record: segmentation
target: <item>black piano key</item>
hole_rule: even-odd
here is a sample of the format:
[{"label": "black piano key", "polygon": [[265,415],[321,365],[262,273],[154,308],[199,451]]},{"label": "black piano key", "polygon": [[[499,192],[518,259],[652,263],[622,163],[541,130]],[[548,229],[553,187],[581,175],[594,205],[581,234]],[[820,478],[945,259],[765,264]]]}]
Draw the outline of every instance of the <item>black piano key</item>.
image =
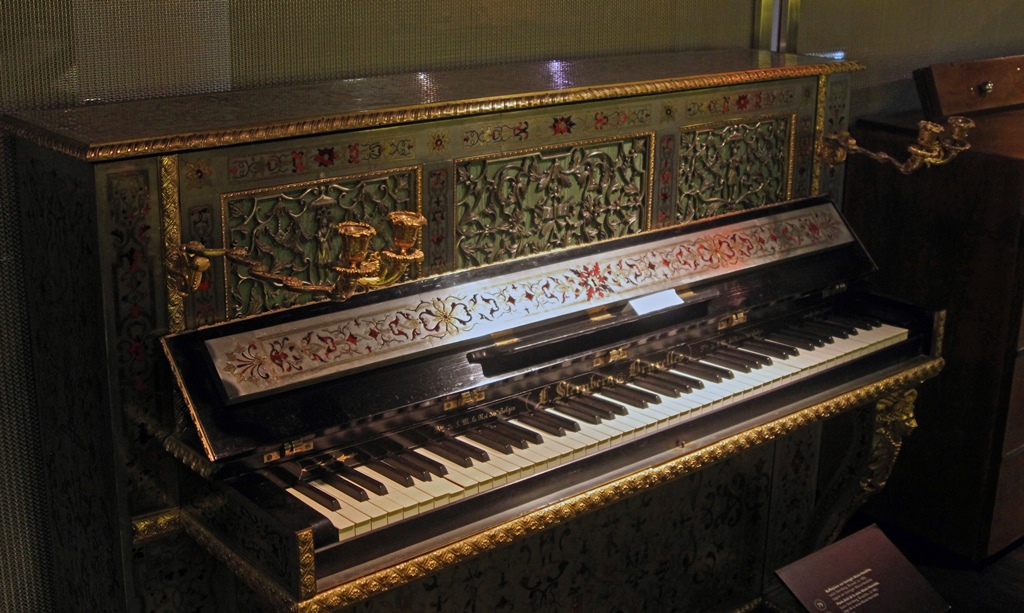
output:
[{"label": "black piano key", "polygon": [[578,401],[589,405],[602,407],[612,412],[617,415],[627,415],[628,411],[626,407],[619,403],[618,403],[588,395],[576,397]]},{"label": "black piano key", "polygon": [[537,414],[531,412],[518,415],[516,419],[521,422],[534,428],[557,437],[565,436],[566,432],[564,428],[558,425],[543,419],[537,417]]},{"label": "black piano key", "polygon": [[489,432],[506,440],[514,447],[521,449],[527,449],[529,445],[527,440],[516,432],[507,430],[498,422],[492,422],[480,427],[481,430],[488,430]]},{"label": "black piano key", "polygon": [[595,424],[600,424],[601,420],[595,413],[563,403],[556,403],[550,408],[572,418],[578,419],[586,423]]},{"label": "black piano key", "polygon": [[688,362],[674,365],[672,369],[682,374],[713,383],[720,383],[723,378],[721,375],[705,370],[698,365],[692,362]]},{"label": "black piano key", "polygon": [[688,393],[695,389],[704,389],[704,384],[701,380],[681,374],[672,370],[667,371],[658,371],[657,376],[671,382],[681,389],[685,389],[685,393]]},{"label": "black piano key", "polygon": [[734,378],[731,372],[709,364],[705,364],[697,361],[689,361],[674,366],[673,369],[678,371],[683,374],[714,383],[720,383],[723,379]]},{"label": "black piano key", "polygon": [[374,479],[339,462],[332,463],[326,465],[328,469],[333,471],[356,484],[378,495],[385,495],[389,492],[384,484]]},{"label": "black piano key", "polygon": [[661,403],[661,398],[656,394],[643,390],[622,386],[610,387],[602,388],[599,393],[613,399],[624,403],[631,407],[643,409],[652,404],[657,404]]},{"label": "black piano key", "polygon": [[803,339],[813,344],[817,347],[823,347],[825,344],[833,342],[832,338],[826,335],[816,334],[809,331],[799,329],[795,327],[788,327],[778,332],[781,334]]},{"label": "black piano key", "polygon": [[479,429],[474,429],[466,432],[465,436],[471,440],[482,445],[506,455],[513,453],[513,449],[511,444],[508,440],[497,437],[495,433]]},{"label": "black piano key", "polygon": [[318,478],[340,492],[358,501],[368,501],[369,497],[366,491],[360,487],[350,482],[331,472],[324,470],[317,474]]},{"label": "black piano key", "polygon": [[845,322],[834,319],[832,314],[829,314],[813,320],[817,324],[830,326],[847,334],[852,336],[858,334],[858,328],[850,322]]},{"label": "black piano key", "polygon": [[404,472],[421,481],[428,481],[432,480],[430,472],[405,458],[403,451],[403,455],[383,457],[378,460],[398,470]]},{"label": "black piano key", "polygon": [[555,414],[543,409],[538,409],[529,413],[534,417],[545,420],[564,429],[566,431],[578,432],[582,429],[577,422],[564,416]]},{"label": "black piano key", "polygon": [[822,334],[843,339],[849,338],[850,334],[842,327],[830,324],[826,322],[813,320],[802,322],[801,328],[814,333]]},{"label": "black piano key", "polygon": [[688,394],[693,391],[693,386],[687,384],[682,377],[673,374],[663,370],[659,370],[654,373],[649,373],[643,376],[653,381],[658,381],[663,383],[673,389],[677,391],[680,395],[684,394]]},{"label": "black piano key", "polygon": [[496,426],[500,426],[500,430],[507,433],[512,432],[528,441],[530,443],[538,445],[543,444],[543,437],[538,433],[505,421],[500,421],[493,424]]},{"label": "black piano key", "polygon": [[478,461],[485,462],[490,459],[488,453],[484,450],[472,445],[459,440],[447,438],[436,440],[437,444],[448,447],[461,453],[465,453],[470,457]]},{"label": "black piano key", "polygon": [[608,420],[614,419],[616,413],[609,408],[596,404],[587,403],[581,396],[574,396],[563,400],[562,403],[583,411],[591,413],[601,419]]},{"label": "black piano key", "polygon": [[767,366],[773,364],[772,358],[766,355],[731,347],[722,347],[716,351],[728,356],[732,356],[746,360],[756,362],[761,366]]},{"label": "black piano key", "polygon": [[736,359],[731,359],[723,355],[709,354],[701,357],[700,360],[703,363],[707,363],[730,370],[744,373],[748,373],[752,370],[751,366]]},{"label": "black piano key", "polygon": [[364,467],[385,477],[404,487],[410,487],[414,485],[413,477],[409,474],[403,471],[398,470],[391,466],[376,460],[369,460],[363,463]]},{"label": "black piano key", "polygon": [[441,478],[448,473],[447,468],[441,463],[417,453],[413,450],[407,450],[402,454],[401,458],[406,461],[416,465]]},{"label": "black piano key", "polygon": [[858,314],[856,315],[845,314],[841,315],[835,314],[829,314],[828,319],[834,319],[840,322],[844,322],[857,328],[868,330],[881,326],[881,321],[872,317]]},{"label": "black piano key", "polygon": [[646,376],[637,377],[629,382],[633,385],[654,393],[673,398],[677,398],[681,395],[680,391],[670,384],[659,379]]},{"label": "black piano key", "polygon": [[458,451],[451,447],[443,444],[440,441],[423,444],[423,448],[460,466],[468,468],[473,465],[472,459],[466,452]]},{"label": "black piano key", "polygon": [[744,349],[748,349],[754,352],[762,353],[776,359],[786,360],[789,357],[800,355],[797,348],[786,344],[773,342],[768,340],[748,339],[739,345]]},{"label": "black piano key", "polygon": [[803,350],[812,351],[816,348],[816,344],[804,338],[802,338],[780,332],[773,332],[768,334],[765,338],[770,341],[798,348]]},{"label": "black piano key", "polygon": [[327,509],[334,510],[340,509],[340,502],[332,496],[304,481],[299,480],[287,469],[281,466],[273,466],[265,469],[268,478],[280,486],[285,488],[290,487],[305,495]]}]

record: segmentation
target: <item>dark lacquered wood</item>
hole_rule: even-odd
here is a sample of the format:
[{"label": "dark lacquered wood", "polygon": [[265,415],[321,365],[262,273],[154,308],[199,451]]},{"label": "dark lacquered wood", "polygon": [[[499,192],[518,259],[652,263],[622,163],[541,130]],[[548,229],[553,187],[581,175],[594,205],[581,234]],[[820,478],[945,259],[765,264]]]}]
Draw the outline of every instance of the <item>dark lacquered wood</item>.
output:
[{"label": "dark lacquered wood", "polygon": [[[1001,109],[1024,104],[1024,56],[1011,56],[934,65],[914,71],[914,75],[922,101],[922,105],[930,117],[943,117],[954,115],[970,114],[995,109]],[[984,84],[991,84],[991,89],[987,92]]]},{"label": "dark lacquered wood", "polygon": [[[1006,496],[1016,499],[1011,484],[1024,479],[1024,473],[1006,475],[1021,464],[1004,461],[1019,448],[1019,414],[1009,409],[1020,391],[1013,379],[1019,344],[1022,306],[1024,179],[1022,113],[1016,111],[978,116],[980,128],[971,138],[974,147],[949,164],[906,176],[861,156],[849,157],[845,214],[881,268],[867,287],[934,309],[948,310],[944,351],[947,367],[935,383],[922,387],[917,412],[918,429],[904,444],[902,457],[873,512],[972,560],[990,556],[1024,534],[1024,512],[993,515]],[[853,134],[864,148],[897,154],[915,139],[911,118],[902,117],[889,121],[878,118],[864,122]]]}]

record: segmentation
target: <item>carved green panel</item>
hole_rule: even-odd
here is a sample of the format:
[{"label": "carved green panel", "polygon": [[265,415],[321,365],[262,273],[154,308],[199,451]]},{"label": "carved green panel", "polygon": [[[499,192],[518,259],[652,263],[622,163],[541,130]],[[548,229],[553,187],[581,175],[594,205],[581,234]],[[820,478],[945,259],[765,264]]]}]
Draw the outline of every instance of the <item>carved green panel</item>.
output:
[{"label": "carved green panel", "polygon": [[789,196],[790,152],[792,117],[787,115],[731,123],[684,128],[680,134],[680,158],[678,182],[677,222],[681,223],[762,206],[784,200]]},{"label": "carved green panel", "polygon": [[[248,256],[263,263],[270,272],[293,276],[313,284],[332,284],[337,276],[330,268],[340,251],[340,238],[336,230],[337,222],[362,221],[372,224],[377,231],[370,248],[377,251],[391,243],[390,231],[386,222],[387,213],[397,210],[419,210],[420,171],[417,166],[389,171],[316,181],[269,189],[225,195],[222,199],[226,245],[244,247]],[[228,318],[242,317],[310,301],[310,296],[290,292],[250,276],[246,267],[232,264],[228,268]]]},{"label": "carved green panel", "polygon": [[636,233],[646,229],[649,214],[652,134],[638,134],[619,139],[576,143],[568,147],[549,148],[496,156],[456,160],[454,264],[457,269],[483,265],[577,245],[595,242]]}]

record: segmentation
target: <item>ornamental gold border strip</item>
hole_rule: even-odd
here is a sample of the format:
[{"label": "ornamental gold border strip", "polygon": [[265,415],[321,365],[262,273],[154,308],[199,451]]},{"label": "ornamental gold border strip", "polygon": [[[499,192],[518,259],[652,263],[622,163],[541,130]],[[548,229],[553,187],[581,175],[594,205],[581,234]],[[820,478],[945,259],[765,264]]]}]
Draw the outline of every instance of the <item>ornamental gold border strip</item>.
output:
[{"label": "ornamental gold border strip", "polygon": [[132,521],[133,546],[138,547],[147,543],[170,535],[178,532],[183,528],[180,520],[181,514],[179,508],[172,508],[163,511],[135,518]]},{"label": "ornamental gold border strip", "polygon": [[858,62],[842,61],[833,63],[774,67],[697,76],[660,79],[650,81],[488,97],[454,102],[444,102],[372,111],[358,111],[293,121],[273,122],[249,127],[175,134],[161,137],[87,145],[48,131],[40,133],[34,126],[16,118],[5,118],[0,126],[20,137],[52,150],[83,160],[99,161],[250,143],[312,135],[326,132],[359,129],[548,106],[561,104],[699,89],[766,81],[860,71],[865,68]]},{"label": "ornamental gold border strip", "polygon": [[160,157],[160,209],[162,226],[164,274],[166,285],[167,316],[169,333],[181,332],[186,328],[184,297],[178,290],[174,275],[170,274],[173,264],[172,259],[179,255],[182,242],[180,208],[180,196],[178,179],[179,173],[178,155]]},{"label": "ornamental gold border strip", "polygon": [[823,74],[818,77],[814,135],[814,154],[812,158],[812,177],[810,191],[811,196],[818,195],[820,190],[821,178],[824,162],[820,153],[823,147],[827,97],[827,77]]},{"label": "ornamental gold border strip", "polygon": [[183,525],[200,543],[223,561],[242,579],[266,599],[279,604],[292,603],[289,610],[304,613],[325,613],[368,599],[405,584],[555,526],[724,460],[746,450],[773,440],[803,427],[856,407],[865,405],[895,392],[909,389],[938,374],[944,365],[944,359],[936,358],[908,368],[876,382],[868,384],[762,425],[744,431],[670,461],[637,472],[547,506],[435,550],[331,588],[309,599],[300,601],[290,600],[282,588],[248,563],[183,513]]},{"label": "ornamental gold border strip", "polygon": [[[423,202],[422,184],[423,164],[398,167],[310,180],[294,183],[240,191],[221,193],[219,203],[221,223],[221,245],[227,248],[229,229],[227,225],[228,219],[228,205],[229,200],[258,196],[281,194],[292,189],[305,188],[347,181],[370,179],[410,171],[415,176],[412,197],[416,212],[422,214]],[[224,321],[240,321],[261,315],[262,313],[240,317],[231,317],[230,266],[225,261],[223,278],[224,284]],[[418,249],[423,249],[424,235],[420,232]],[[303,305],[295,305],[293,308]]]}]

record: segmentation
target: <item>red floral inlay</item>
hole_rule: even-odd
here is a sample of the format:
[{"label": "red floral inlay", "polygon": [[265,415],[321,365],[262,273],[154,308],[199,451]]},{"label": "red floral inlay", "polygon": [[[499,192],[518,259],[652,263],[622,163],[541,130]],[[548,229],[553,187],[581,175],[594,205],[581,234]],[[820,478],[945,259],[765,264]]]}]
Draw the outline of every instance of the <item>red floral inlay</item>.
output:
[{"label": "red floral inlay", "polygon": [[550,127],[551,127],[553,135],[571,134],[572,129],[575,125],[570,115],[561,117],[553,118],[553,122]]},{"label": "red floral inlay", "polygon": [[330,147],[326,148],[318,149],[318,153],[314,158],[321,167],[328,167],[333,165],[335,160],[338,159],[339,155],[336,151],[334,147]]}]

